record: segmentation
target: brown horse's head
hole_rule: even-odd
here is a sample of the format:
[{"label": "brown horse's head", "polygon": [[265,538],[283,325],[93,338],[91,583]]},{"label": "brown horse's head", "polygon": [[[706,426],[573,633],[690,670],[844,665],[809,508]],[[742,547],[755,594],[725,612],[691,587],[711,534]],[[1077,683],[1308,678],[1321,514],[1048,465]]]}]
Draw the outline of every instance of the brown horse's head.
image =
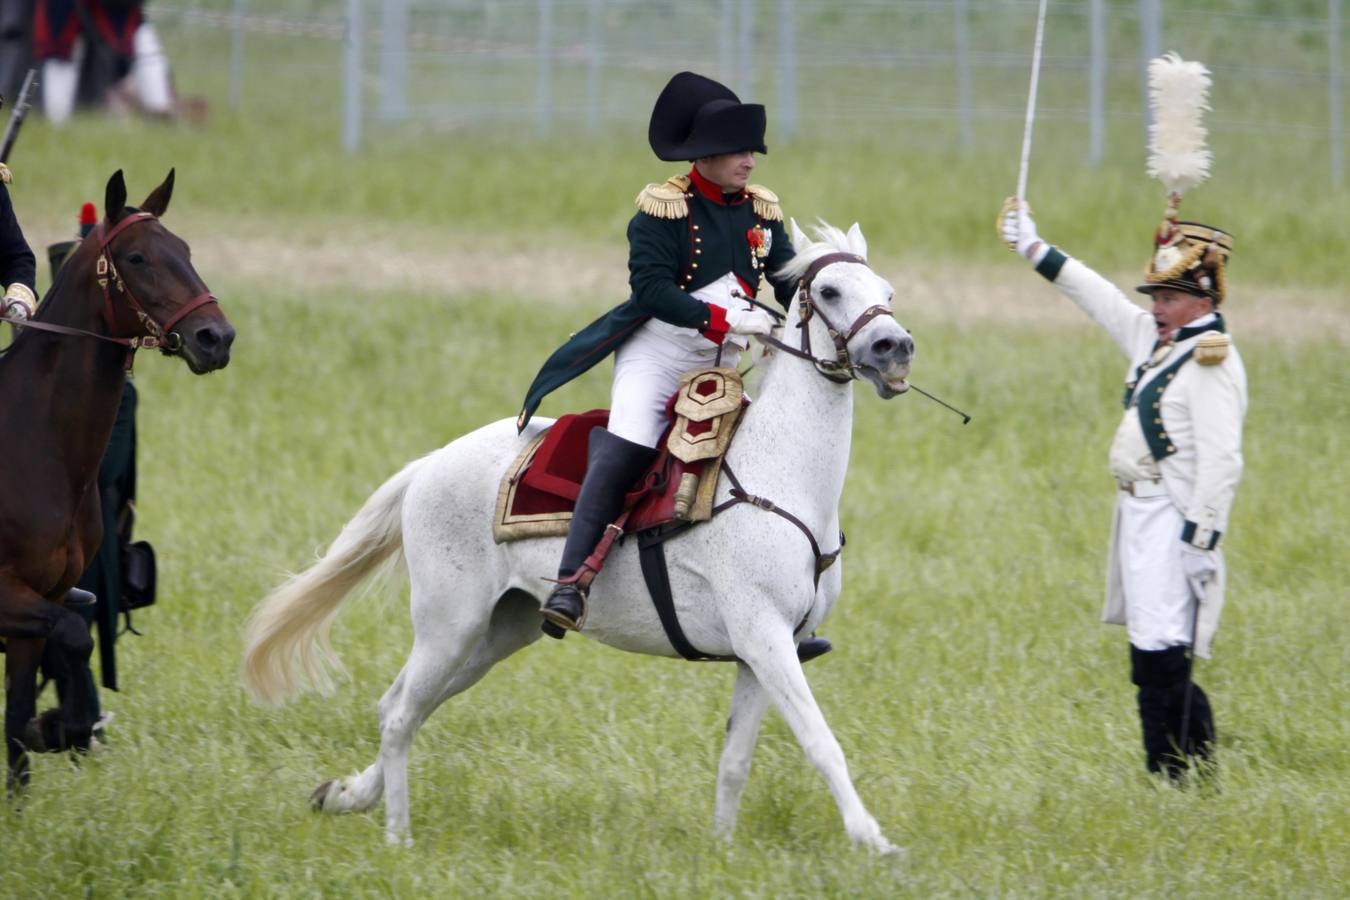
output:
[{"label": "brown horse's head", "polygon": [[235,331],[191,263],[189,245],[162,225],[160,218],[168,207],[174,184],[173,170],[137,209],[126,206],[126,186],[120,169],[108,181],[105,198],[106,219],[93,234],[111,264],[109,304],[120,333],[127,335],[149,335],[161,338],[161,349],[167,354],[181,356],[194,373],[201,374],[227,366]]}]

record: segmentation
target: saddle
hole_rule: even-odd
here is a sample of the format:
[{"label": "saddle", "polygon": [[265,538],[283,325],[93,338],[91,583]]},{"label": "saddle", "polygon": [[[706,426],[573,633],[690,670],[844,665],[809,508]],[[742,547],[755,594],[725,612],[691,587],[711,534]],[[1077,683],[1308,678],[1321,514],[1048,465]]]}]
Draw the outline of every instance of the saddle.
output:
[{"label": "saddle", "polygon": [[[661,451],[651,467],[628,491],[621,516],[624,532],[637,533],[673,524],[691,524],[712,519],[714,496],[721,465],[746,404],[739,372],[733,368],[711,368],[687,372],[665,407],[671,422],[658,445]],[[566,535],[585,471],[588,435],[593,428],[608,425],[608,410],[595,410],[563,416],[529,443],[508,468],[500,484],[493,526],[494,540],[499,544],[534,537]]]}]

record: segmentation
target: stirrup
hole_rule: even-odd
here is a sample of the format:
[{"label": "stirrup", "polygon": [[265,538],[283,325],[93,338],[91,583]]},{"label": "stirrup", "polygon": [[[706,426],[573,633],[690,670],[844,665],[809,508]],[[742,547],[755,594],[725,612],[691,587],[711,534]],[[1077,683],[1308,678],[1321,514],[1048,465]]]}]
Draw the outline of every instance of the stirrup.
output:
[{"label": "stirrup", "polygon": [[[567,631],[581,631],[584,626],[588,611],[587,592],[574,583],[570,582],[558,586],[541,607],[540,612],[545,621],[540,628],[546,635],[559,639],[564,638]],[[574,620],[562,613],[548,608],[548,602],[559,593],[562,587],[567,587],[572,589],[580,600],[581,611],[579,616]]]}]

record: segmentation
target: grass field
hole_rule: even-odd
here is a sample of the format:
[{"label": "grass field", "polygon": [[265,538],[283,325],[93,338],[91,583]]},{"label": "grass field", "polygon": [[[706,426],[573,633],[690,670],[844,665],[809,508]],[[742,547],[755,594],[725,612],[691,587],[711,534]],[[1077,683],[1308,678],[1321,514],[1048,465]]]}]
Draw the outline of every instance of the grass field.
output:
[{"label": "grass field", "polygon": [[[355,159],[343,158],[327,125],[265,104],[248,117],[220,113],[202,130],[83,120],[58,133],[36,119],[24,134],[12,194],[35,248],[68,235],[80,200],[98,198],[111,169],[123,167],[136,200],[176,164],[180,183],[166,221],[192,244],[197,265],[240,332],[231,366],[205,379],[148,353],[140,360],[140,533],[160,552],[160,600],[119,645],[123,692],[102,697],[117,716],[104,751],[75,766],[59,756],[36,759],[32,791],[0,816],[0,895],[28,897],[503,896],[1053,896],[1340,897],[1350,879],[1350,653],[1344,598],[1350,571],[1347,375],[1350,311],[1342,260],[1346,195],[1304,170],[1271,180],[1258,147],[1194,199],[1238,234],[1230,318],[1252,382],[1244,478],[1226,540],[1233,582],[1214,657],[1198,673],[1216,707],[1222,768],[1215,786],[1188,792],[1160,789],[1144,775],[1123,631],[1097,624],[1112,490],[1105,463],[1124,366],[1105,337],[993,239],[991,224],[1013,171],[1004,156],[957,157],[922,142],[859,142],[846,150],[807,142],[764,162],[762,180],[790,198],[793,215],[863,223],[878,267],[898,285],[897,314],[920,341],[914,381],[974,414],[969,425],[914,394],[886,403],[860,393],[845,506],[845,597],[824,630],[840,649],[807,669],[864,801],[907,857],[884,863],[849,847],[830,796],[780,719],[767,717],[732,847],[708,836],[731,670],[623,655],[576,638],[531,648],[445,707],[419,732],[411,767],[414,849],[385,847],[382,811],[333,819],[309,813],[305,797],[320,781],[365,767],[377,750],[375,706],[412,641],[403,593],[353,602],[334,631],[350,676],[335,693],[267,711],[247,702],[237,675],[244,617],[281,576],[310,562],[373,489],[405,462],[484,422],[513,415],[536,366],[565,335],[623,296],[621,230],[638,187],[667,173],[639,148],[581,142],[542,146],[460,136],[399,136]],[[1043,234],[1129,284],[1161,205],[1137,161],[1085,172],[1047,143],[1040,215]],[[596,371],[548,400],[547,415],[604,404],[608,372]]]}]

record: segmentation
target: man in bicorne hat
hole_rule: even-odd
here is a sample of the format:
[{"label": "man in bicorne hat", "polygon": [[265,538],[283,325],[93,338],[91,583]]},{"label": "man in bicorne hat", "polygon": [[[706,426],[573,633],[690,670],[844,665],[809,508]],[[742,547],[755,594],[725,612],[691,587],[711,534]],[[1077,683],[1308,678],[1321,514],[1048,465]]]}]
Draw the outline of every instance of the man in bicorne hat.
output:
[{"label": "man in bicorne hat", "polygon": [[[623,494],[655,459],[657,442],[668,424],[664,409],[682,374],[697,367],[735,366],[751,335],[769,333],[774,321],[751,302],[766,277],[779,303],[787,307],[796,285],[774,275],[794,254],[775,193],[748,182],[757,153],[764,153],[765,111],[762,105],[741,103],[733,92],[717,82],[689,71],[674,75],[658,97],[650,119],[648,142],[659,159],[692,162],[690,170],[644,188],[636,199],[638,209],[628,225],[630,298],[579,332],[549,357],[529,388],[517,425],[523,429],[544,396],[614,353],[615,367],[608,427],[594,429],[589,436],[588,464],[559,567],[559,583],[543,607],[544,631],[556,638],[581,627],[585,614],[585,592],[566,580],[575,574],[621,509]],[[798,650],[805,657],[828,651],[828,641],[809,637]]]},{"label": "man in bicorne hat", "polygon": [[1155,235],[1155,250],[1139,291],[1152,297],[1151,311],[1139,307],[1101,276],[1040,238],[1024,203],[1009,201],[1000,219],[1001,238],[1106,330],[1130,360],[1124,395],[1125,411],[1110,448],[1110,467],[1118,487],[1109,558],[1104,621],[1127,627],[1148,771],[1179,779],[1192,756],[1209,759],[1216,734],[1208,698],[1193,680],[1191,653],[1208,658],[1222,605],[1226,578],[1224,561],[1219,547],[1243,467],[1240,438],[1248,400],[1245,370],[1218,311],[1226,292],[1225,269],[1232,247],[1232,236],[1211,226],[1176,220],[1172,209]]}]

